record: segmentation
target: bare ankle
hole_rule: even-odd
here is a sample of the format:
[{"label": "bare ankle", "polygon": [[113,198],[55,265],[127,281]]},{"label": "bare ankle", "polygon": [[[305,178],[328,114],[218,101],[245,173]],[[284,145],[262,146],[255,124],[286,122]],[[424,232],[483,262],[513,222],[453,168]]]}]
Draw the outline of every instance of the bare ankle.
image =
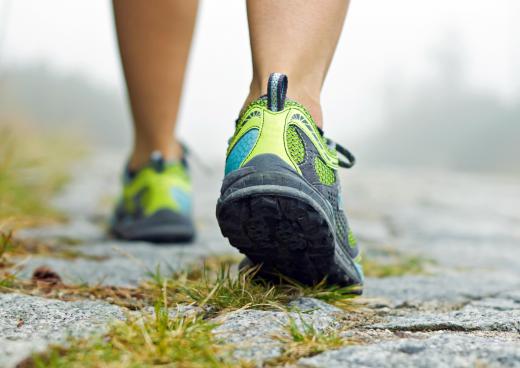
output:
[{"label": "bare ankle", "polygon": [[130,170],[137,170],[145,166],[149,163],[151,154],[155,152],[159,151],[166,160],[174,160],[182,158],[182,147],[177,141],[173,140],[169,143],[163,144],[150,144],[136,143],[130,156],[128,166]]}]

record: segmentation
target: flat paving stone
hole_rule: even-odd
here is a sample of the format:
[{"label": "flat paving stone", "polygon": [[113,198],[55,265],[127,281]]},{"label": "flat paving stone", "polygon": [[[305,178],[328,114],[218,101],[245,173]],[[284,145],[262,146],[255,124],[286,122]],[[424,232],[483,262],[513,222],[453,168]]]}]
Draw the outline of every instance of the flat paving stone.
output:
[{"label": "flat paving stone", "polygon": [[[362,337],[362,343],[301,360],[296,365],[304,367],[475,367],[520,367],[520,311],[520,178],[494,177],[428,170],[393,169],[341,171],[350,223],[367,255],[389,248],[404,257],[411,255],[433,260],[436,265],[429,274],[367,279],[364,296],[378,318],[341,333],[346,337]],[[157,246],[144,242],[126,243],[107,237],[107,228],[113,203],[119,192],[119,176],[125,157],[120,153],[103,152],[78,165],[72,175],[73,180],[54,202],[70,219],[69,223],[24,230],[17,235],[48,241],[63,241],[88,256],[69,260],[35,256],[25,260],[20,276],[28,278],[36,267],[45,265],[57,272],[65,282],[129,286],[136,286],[159,267],[164,275],[181,269],[206,257],[238,254],[220,234],[214,213],[223,171],[219,165],[212,171],[200,170],[192,164],[195,199],[194,213],[199,236],[192,246]],[[109,304],[95,301],[67,302],[13,294],[0,294],[0,366],[12,366],[33,351],[42,350],[50,343],[65,343],[68,337],[102,333],[112,321],[123,318],[126,311]],[[219,317],[215,334],[224,341],[238,346],[234,357],[254,360],[258,364],[282,354],[280,337],[287,336],[286,326],[291,316],[300,326],[302,320],[320,330],[339,328],[357,317],[309,297],[292,302],[290,312],[257,310],[240,310]]]},{"label": "flat paving stone", "polygon": [[514,289],[520,289],[520,278],[514,273],[502,270],[494,272],[469,272],[448,272],[444,274],[422,275],[409,275],[398,277],[376,278],[367,278],[364,296],[370,298],[378,298],[386,300],[390,306],[395,307],[425,303],[443,305],[450,304],[454,305],[467,301],[491,296]]},{"label": "flat paving stone", "polygon": [[474,336],[462,334],[439,332],[425,338],[405,338],[371,345],[357,346],[350,346],[334,351],[326,352],[310,358],[301,359],[295,366],[305,368],[371,367],[376,368],[382,367],[409,368],[457,368],[490,367],[520,367],[520,341],[507,338]]},{"label": "flat paving stone", "polygon": [[43,350],[48,344],[65,343],[69,337],[86,337],[93,334],[104,332],[111,321],[124,319],[124,311],[119,307],[100,301],[86,301],[68,302],[16,294],[0,294],[0,367],[11,367],[34,352]]},{"label": "flat paving stone", "polygon": [[230,313],[215,320],[222,324],[213,331],[217,337],[227,343],[238,346],[232,355],[237,359],[243,359],[255,362],[259,364],[263,361],[277,357],[282,353],[280,338],[288,338],[287,327],[291,318],[302,330],[304,324],[311,326],[318,331],[324,331],[328,329],[336,328],[340,325],[339,317],[345,315],[342,310],[315,299],[309,298],[303,298],[292,302],[289,306],[299,312],[286,312],[255,310],[244,310]]},{"label": "flat paving stone", "polygon": [[34,269],[43,266],[48,266],[60,275],[65,282],[72,283],[82,283],[121,286],[136,286],[141,282],[150,278],[150,274],[160,270],[164,276],[192,265],[206,257],[227,255],[238,256],[239,252],[229,246],[223,246],[224,242],[198,242],[192,245],[180,246],[159,246],[144,242],[126,243],[113,241],[99,244],[92,244],[75,248],[84,253],[107,258],[100,260],[92,260],[80,258],[74,259],[63,259],[48,257],[34,257],[24,262],[24,268],[20,273],[20,277],[30,278]]},{"label": "flat paving stone", "polygon": [[453,331],[492,331],[515,332],[520,334],[520,303],[514,300],[502,298],[491,298],[471,303],[458,310],[447,313],[419,313],[403,317],[398,316],[391,318],[389,322],[373,325],[368,327],[395,330],[420,331],[452,330]]}]

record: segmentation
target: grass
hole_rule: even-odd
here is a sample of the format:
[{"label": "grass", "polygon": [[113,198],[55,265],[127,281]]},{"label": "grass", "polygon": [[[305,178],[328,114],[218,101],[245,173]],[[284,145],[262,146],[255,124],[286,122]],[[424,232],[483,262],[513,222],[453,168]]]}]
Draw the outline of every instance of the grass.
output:
[{"label": "grass", "polygon": [[[238,362],[231,357],[233,346],[226,346],[211,333],[216,325],[210,321],[215,316],[234,310],[251,308],[285,310],[288,302],[302,296],[311,296],[346,307],[354,308],[348,288],[330,287],[323,283],[310,287],[291,282],[279,285],[260,281],[256,278],[257,268],[252,268],[242,273],[236,272],[234,266],[235,259],[227,257],[207,258],[203,267],[192,267],[183,272],[175,273],[168,277],[163,276],[159,270],[150,275],[150,280],[135,288],[118,288],[104,286],[66,285],[60,282],[51,284],[32,279],[28,281],[16,280],[6,289],[65,300],[92,298],[100,299],[140,311],[147,306],[154,305],[155,313],[140,312],[129,315],[127,320],[115,323],[104,336],[70,341],[67,347],[54,346],[42,354],[38,354],[23,362],[19,367],[147,367],[158,366],[181,367],[248,367],[252,365],[247,362]],[[299,327],[292,318],[288,327],[288,337],[281,338],[284,352],[277,362],[282,363],[291,362],[301,357],[308,356],[343,345],[348,341],[338,337],[333,331],[319,332],[303,321]],[[183,315],[179,312],[172,314],[170,306],[187,304],[196,306],[193,313]]]},{"label": "grass", "polygon": [[[13,236],[13,231],[0,231],[0,292],[18,292],[31,295],[70,301],[85,299],[98,299],[107,301],[133,310],[142,308],[152,303],[152,299],[156,294],[153,290],[96,285],[69,285],[62,282],[57,274],[54,278],[61,282],[52,282],[39,278],[36,269],[31,280],[17,278],[17,274],[23,266],[23,258],[33,256],[50,256],[54,258],[71,259],[82,258],[99,261],[105,258],[103,257],[86,254],[77,249],[72,245],[70,239],[65,239],[65,244],[50,244],[39,242],[35,240],[17,239]],[[52,270],[48,269],[44,272],[52,274]]]},{"label": "grass", "polygon": [[64,216],[50,205],[49,200],[61,189],[68,179],[67,170],[73,160],[81,155],[83,151],[76,143],[72,144],[70,139],[66,139],[58,134],[43,134],[36,129],[37,125],[29,127],[19,121],[7,121],[3,118],[1,122],[0,133],[1,140],[0,147],[0,290],[17,287],[17,280],[16,275],[18,267],[14,262],[15,257],[23,257],[36,254],[70,259],[80,257],[90,257],[77,250],[67,247],[58,247],[33,240],[18,240],[13,235],[13,231],[25,227],[65,220]]},{"label": "grass", "polygon": [[[144,312],[129,314],[127,319],[113,324],[105,335],[86,339],[70,340],[67,347],[54,346],[42,354],[38,354],[23,362],[19,367],[146,367],[159,366],[182,367],[249,367],[249,363],[236,361],[231,358],[232,346],[225,345],[214,336],[212,318],[230,311],[250,308],[284,310],[289,302],[300,297],[313,297],[350,311],[357,307],[352,301],[355,288],[349,287],[328,286],[325,281],[315,286],[306,286],[280,276],[283,284],[274,284],[257,279],[258,268],[252,268],[241,273],[236,270],[237,257],[208,257],[203,264],[164,277],[159,270],[150,275],[149,280],[134,288],[127,288],[98,285],[73,285],[62,283],[60,276],[47,269],[53,281],[38,278],[35,273],[30,281],[17,278],[20,258],[37,255],[66,259],[84,258],[94,260],[103,260],[72,247],[76,242],[72,239],[61,239],[56,244],[27,239],[20,240],[13,236],[15,229],[64,220],[64,216],[50,206],[48,199],[53,197],[67,181],[67,170],[73,159],[80,155],[80,151],[22,128],[11,125],[0,130],[3,141],[0,147],[0,292],[17,292],[69,301],[81,299],[99,299],[136,311],[154,305],[155,314]],[[287,327],[287,335],[279,339],[283,345],[283,355],[269,364],[287,364],[301,358],[339,347],[349,342],[332,330],[318,331],[304,321],[297,323],[292,317]],[[195,314],[171,316],[171,306],[188,304],[198,307]]]},{"label": "grass", "polygon": [[29,238],[22,239],[15,237],[15,231],[4,231],[0,230],[0,246],[2,246],[4,257],[18,258],[38,256],[43,257],[48,257],[71,260],[80,258],[88,260],[99,261],[105,260],[108,257],[89,254],[83,252],[75,245],[80,243],[76,240],[67,238],[42,241],[37,239]]},{"label": "grass", "polygon": [[[194,368],[203,367],[252,367],[256,365],[247,361],[238,361],[231,355],[236,346],[226,344],[213,334],[213,329],[218,325],[208,320],[201,314],[183,314],[179,311],[174,315],[169,314],[168,309],[157,304],[154,313],[130,317],[125,321],[120,321],[112,325],[109,331],[102,336],[89,339],[71,340],[68,347],[53,346],[45,352],[34,355],[20,364],[19,368],[40,367],[60,368],[65,367],[154,367],[158,366]],[[337,349],[357,342],[351,339],[341,337],[338,331],[332,328],[322,331],[318,330],[301,318],[298,324],[295,318],[289,317],[289,321],[285,327],[284,335],[275,337],[282,344],[282,354],[278,357],[265,362],[264,367],[276,367],[289,365],[304,357],[310,357],[326,351]]]},{"label": "grass", "polygon": [[15,273],[16,265],[9,256],[9,252],[12,247],[11,243],[12,241],[12,233],[10,232],[5,233],[0,231],[0,291],[4,290],[4,289],[13,287],[16,279]]},{"label": "grass", "polygon": [[[3,231],[0,228],[0,292],[4,292],[21,291],[33,295],[51,296],[53,290],[48,288],[44,288],[33,280],[29,281],[25,280],[19,280],[16,276],[19,270],[23,267],[24,259],[35,256],[46,256],[57,258],[70,260],[80,258],[97,261],[105,259],[105,257],[87,254],[83,252],[71,245],[70,240],[65,239],[65,244],[61,243],[51,243],[39,241],[35,239],[19,239],[14,236],[13,230]],[[61,285],[60,298],[65,299],[73,294],[86,296],[87,288],[75,287],[70,287],[66,285]],[[96,292],[95,288],[92,288],[92,292]]]},{"label": "grass", "polygon": [[338,330],[331,328],[321,331],[317,330],[313,325],[307,322],[300,316],[299,324],[294,317],[289,317],[289,321],[286,327],[286,336],[277,338],[282,344],[282,353],[279,357],[269,360],[264,364],[268,367],[276,367],[289,365],[304,357],[311,357],[320,353],[336,349],[353,343],[353,341],[340,336]]},{"label": "grass", "polygon": [[[240,274],[236,269],[237,257],[207,257],[203,263],[189,267],[184,271],[165,276],[158,269],[151,274],[148,281],[135,288],[126,288],[105,286],[73,285],[64,284],[58,276],[54,278],[57,282],[48,282],[34,277],[30,280],[18,280],[15,273],[16,265],[6,263],[4,277],[0,277],[0,292],[18,292],[63,300],[98,299],[139,311],[135,314],[129,314],[127,320],[114,323],[104,335],[87,339],[70,340],[66,346],[53,346],[43,353],[35,355],[21,363],[18,367],[151,367],[158,366],[181,367],[252,367],[249,362],[236,361],[232,356],[234,347],[224,344],[215,337],[212,331],[216,326],[210,319],[233,310],[252,308],[261,309],[286,310],[287,303],[299,297],[314,297],[352,311],[357,307],[352,302],[352,288],[328,286],[324,282],[314,286],[304,286],[288,279],[282,284],[273,284],[257,279],[258,268],[252,268]],[[334,330],[318,331],[303,321],[298,325],[294,319],[290,319],[287,336],[280,338],[284,353],[277,359],[267,362],[267,366],[286,364],[301,358],[342,346],[350,341],[340,338]],[[0,259],[8,259],[7,254],[17,248],[11,244],[13,237],[4,236],[0,242]],[[193,314],[172,313],[171,305],[194,305]],[[144,307],[154,305],[155,313],[143,312]]]},{"label": "grass", "polygon": [[[183,314],[179,311],[172,316],[166,307],[157,304],[154,313],[131,316],[125,321],[120,321],[112,325],[109,331],[102,336],[89,339],[71,340],[67,347],[53,346],[45,352],[34,355],[20,364],[19,368],[40,367],[60,368],[65,367],[152,367],[158,366],[194,368],[203,367],[254,367],[253,363],[245,361],[238,361],[231,356],[235,346],[227,345],[213,334],[213,330],[217,325],[208,320],[201,314]],[[324,331],[319,331],[301,317],[299,323],[291,316],[285,328],[285,334],[276,338],[282,345],[282,354],[278,357],[265,362],[266,367],[284,366],[296,362],[299,358],[310,357],[325,351],[336,349],[355,342],[354,340],[341,337],[337,330],[331,328]]]},{"label": "grass", "polygon": [[[20,258],[37,255],[59,257],[65,259],[85,258],[99,260],[74,248],[66,239],[55,244],[26,239],[20,240],[13,236],[15,229],[64,220],[63,216],[50,205],[48,199],[53,197],[67,181],[67,168],[74,156],[68,148],[31,132],[11,125],[0,132],[3,141],[0,147],[0,292],[17,292],[69,301],[81,299],[99,299],[137,311],[151,305],[155,305],[155,313],[130,314],[126,320],[114,323],[104,335],[87,339],[70,340],[67,347],[56,346],[23,362],[19,367],[150,367],[154,366],[187,367],[246,367],[251,365],[246,362],[238,362],[230,357],[233,347],[225,345],[214,336],[211,318],[230,311],[249,308],[282,310],[291,300],[304,296],[313,297],[350,309],[353,288],[330,287],[324,283],[311,287],[289,280],[279,285],[257,280],[258,267],[240,273],[236,271],[237,258],[210,257],[202,264],[164,277],[158,269],[148,280],[134,289],[99,285],[72,285],[63,283],[60,277],[51,270],[46,270],[52,277],[53,282],[33,276],[29,281],[17,278]],[[290,326],[289,340],[284,341],[284,353],[282,359],[287,362],[337,346],[341,341],[330,333],[317,332],[310,325],[304,325],[302,332]],[[168,306],[189,304],[199,307],[196,314],[171,316]]]},{"label": "grass", "polygon": [[229,260],[219,261],[208,259],[202,267],[174,274],[169,278],[163,277],[159,271],[152,275],[152,281],[142,286],[149,288],[155,288],[156,292],[160,291],[170,303],[196,304],[200,307],[208,307],[215,314],[234,310],[251,308],[260,309],[276,309],[282,307],[291,301],[299,297],[313,297],[344,308],[351,306],[350,300],[356,296],[352,293],[357,289],[350,287],[328,286],[325,281],[314,286],[307,286],[283,277],[284,282],[274,284],[260,279],[256,276],[260,268],[254,267],[238,273]]},{"label": "grass", "polygon": [[378,252],[382,253],[369,258],[363,258],[362,263],[363,269],[365,276],[370,277],[378,278],[395,277],[407,275],[416,275],[427,274],[427,266],[434,264],[433,260],[417,256],[412,256],[403,254],[395,249],[386,248]]},{"label": "grass", "polygon": [[[166,278],[159,269],[150,274],[149,279],[135,288],[129,288],[100,285],[72,285],[61,282],[50,284],[33,276],[32,280],[23,280],[16,277],[18,267],[14,262],[13,254],[9,255],[17,247],[9,244],[13,238],[0,233],[0,292],[19,292],[31,295],[70,301],[84,299],[99,299],[134,310],[153,305],[158,299],[165,305],[188,304],[204,308],[212,315],[240,309],[254,308],[259,309],[280,309],[291,301],[300,297],[313,297],[348,310],[356,307],[351,301],[355,288],[347,287],[330,286],[323,282],[314,286],[307,286],[288,279],[282,284],[273,284],[257,278],[258,266],[239,273],[236,268],[237,259],[233,257],[209,257],[200,265],[189,267],[185,271],[176,272]],[[14,255],[25,254],[21,251],[14,251]]]},{"label": "grass", "polygon": [[[340,297],[350,299],[345,290],[338,288],[329,288],[324,283],[311,288],[295,284],[275,285],[257,281],[255,277],[257,269],[253,268],[241,274],[235,274],[225,260],[221,263],[213,259],[199,273],[193,270],[164,277],[157,271],[152,276],[152,280],[140,286],[142,295],[147,295],[148,303],[155,303],[155,313],[129,317],[126,321],[118,322],[102,337],[86,340],[72,340],[66,348],[57,346],[24,362],[23,367],[147,367],[156,366],[187,367],[248,367],[252,365],[247,362],[238,362],[230,356],[234,347],[223,344],[211,332],[216,325],[209,319],[232,310],[252,308],[286,310],[285,304],[300,296],[323,296],[326,300],[339,301]],[[282,357],[269,362],[268,366],[295,361],[300,358],[342,346],[348,342],[331,329],[324,332],[317,331],[314,327],[303,320],[299,324],[291,317],[287,326],[287,336],[279,338],[283,346]],[[179,310],[172,316],[167,306],[191,304],[198,307],[191,313],[183,315]]]},{"label": "grass", "polygon": [[4,227],[17,228],[64,220],[63,215],[49,205],[49,199],[57,193],[68,180],[67,169],[73,160],[81,155],[83,150],[72,144],[70,139],[66,139],[55,134],[51,136],[36,132],[33,128],[24,127],[20,122],[9,122],[1,121],[4,126],[0,128],[0,136],[2,140],[0,147],[0,224]]},{"label": "grass", "polygon": [[219,341],[211,331],[217,326],[198,315],[183,315],[179,313],[173,317],[169,315],[167,308],[156,306],[155,313],[145,315],[130,317],[127,321],[114,324],[106,334],[97,338],[72,341],[69,347],[65,348],[56,346],[44,353],[36,355],[22,363],[21,367],[155,367],[159,366],[192,368],[203,367],[246,367],[251,365],[234,361],[230,357],[230,348]]}]

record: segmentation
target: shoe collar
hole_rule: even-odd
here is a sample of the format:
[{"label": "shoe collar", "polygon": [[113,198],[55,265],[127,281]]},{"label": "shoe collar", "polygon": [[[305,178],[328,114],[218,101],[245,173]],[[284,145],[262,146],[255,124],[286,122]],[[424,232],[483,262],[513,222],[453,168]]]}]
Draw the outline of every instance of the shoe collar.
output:
[{"label": "shoe collar", "polygon": [[147,164],[137,169],[133,170],[130,169],[128,164],[126,165],[123,176],[125,181],[132,180],[142,170],[146,168],[151,168],[155,171],[160,173],[164,171],[168,167],[180,164],[186,169],[188,168],[188,163],[186,157],[188,151],[184,144],[181,144],[182,150],[182,154],[181,159],[166,160],[161,152],[157,150],[152,152],[150,156],[149,160]]}]

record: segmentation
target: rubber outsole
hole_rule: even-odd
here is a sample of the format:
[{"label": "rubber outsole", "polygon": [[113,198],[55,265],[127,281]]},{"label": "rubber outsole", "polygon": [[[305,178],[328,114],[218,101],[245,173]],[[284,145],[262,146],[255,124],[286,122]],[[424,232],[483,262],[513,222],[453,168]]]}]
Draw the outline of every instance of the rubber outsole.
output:
[{"label": "rubber outsole", "polygon": [[153,215],[136,219],[128,216],[121,215],[118,217],[116,212],[110,232],[116,238],[128,241],[145,241],[155,243],[188,243],[194,240],[195,234],[195,230],[193,225],[191,219],[186,216],[167,210],[160,210],[153,214]]},{"label": "rubber outsole", "polygon": [[326,279],[329,284],[349,285],[360,284],[353,261],[336,247],[333,224],[329,222],[325,213],[312,199],[290,188],[278,187],[276,191],[272,186],[257,186],[238,190],[225,199],[220,199],[217,205],[217,219],[223,235],[228,238],[231,244],[244,254],[255,264],[262,264],[262,272],[266,274],[280,273],[299,282],[310,285],[316,284]]},{"label": "rubber outsole", "polygon": [[278,271],[289,277],[307,284],[313,284],[319,282],[327,275],[334,256],[334,237],[327,223],[314,208],[298,199],[276,195],[262,195],[258,194],[244,197],[230,202],[222,206],[218,219],[223,235],[229,239],[230,243],[257,264],[262,263],[265,270]]},{"label": "rubber outsole", "polygon": [[145,229],[133,229],[123,230],[115,228],[115,227],[111,229],[111,233],[115,238],[127,241],[141,241],[164,244],[168,243],[183,244],[190,244],[194,239],[194,235],[192,231],[183,229],[176,229],[175,226],[169,225],[159,225],[157,226],[151,226]]}]

